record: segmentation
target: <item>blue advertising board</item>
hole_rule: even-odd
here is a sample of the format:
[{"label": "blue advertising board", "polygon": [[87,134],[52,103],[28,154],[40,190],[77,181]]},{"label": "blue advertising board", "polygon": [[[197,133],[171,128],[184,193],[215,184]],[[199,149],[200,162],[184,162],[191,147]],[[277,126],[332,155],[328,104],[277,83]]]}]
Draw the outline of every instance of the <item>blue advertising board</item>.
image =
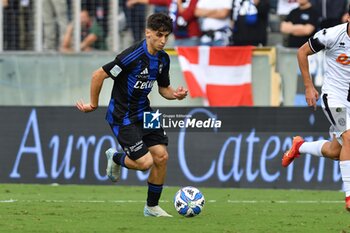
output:
[{"label": "blue advertising board", "polygon": [[[293,136],[300,135],[308,141],[329,138],[328,130],[329,125],[321,109],[314,111],[308,108],[242,108],[154,108],[147,118],[147,126],[158,127],[158,122],[162,125],[169,138],[169,158],[166,185],[175,186],[194,185],[200,187],[288,188],[303,189],[317,189],[340,190],[342,185],[338,162],[309,155],[303,155],[287,168],[281,166],[282,153],[291,146]],[[110,147],[121,149],[105,119],[106,108],[100,108],[95,112],[87,114],[81,113],[73,107],[0,107],[0,183],[49,183],[72,184],[111,184],[105,174],[106,162],[104,152]],[[149,173],[145,172],[122,169],[120,185],[144,185]]]}]

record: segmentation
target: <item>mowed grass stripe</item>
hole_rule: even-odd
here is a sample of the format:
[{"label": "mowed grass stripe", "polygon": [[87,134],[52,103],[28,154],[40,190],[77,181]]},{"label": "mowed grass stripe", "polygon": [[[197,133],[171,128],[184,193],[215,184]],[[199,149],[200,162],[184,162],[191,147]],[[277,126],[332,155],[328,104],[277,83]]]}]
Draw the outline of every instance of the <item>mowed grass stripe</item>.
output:
[{"label": "mowed grass stripe", "polygon": [[164,187],[160,203],[161,207],[174,216],[173,218],[159,218],[143,217],[143,211],[147,190],[146,186],[141,187],[110,185],[60,185],[56,186],[44,185],[16,184],[0,184],[0,200],[5,201],[0,203],[0,232],[22,233],[33,232],[63,232],[111,232],[124,233],[157,232],[168,233],[187,232],[214,233],[278,232],[350,232],[350,214],[344,208],[344,193],[337,191],[302,190],[247,189],[231,188],[209,188],[199,187],[207,201],[201,214],[193,218],[185,218],[176,213],[173,203],[173,198],[176,192],[180,187]]}]

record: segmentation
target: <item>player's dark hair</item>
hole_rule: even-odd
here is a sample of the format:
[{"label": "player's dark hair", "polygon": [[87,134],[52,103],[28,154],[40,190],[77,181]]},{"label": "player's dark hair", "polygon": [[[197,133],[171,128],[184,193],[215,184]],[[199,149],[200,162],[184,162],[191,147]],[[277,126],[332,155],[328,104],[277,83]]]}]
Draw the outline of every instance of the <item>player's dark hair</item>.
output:
[{"label": "player's dark hair", "polygon": [[348,9],[348,13],[350,16],[350,5],[349,3]]},{"label": "player's dark hair", "polygon": [[147,28],[152,29],[150,30],[165,32],[170,32],[170,34],[173,30],[173,22],[172,20],[167,14],[163,13],[155,13],[151,15],[150,15],[147,20]]}]

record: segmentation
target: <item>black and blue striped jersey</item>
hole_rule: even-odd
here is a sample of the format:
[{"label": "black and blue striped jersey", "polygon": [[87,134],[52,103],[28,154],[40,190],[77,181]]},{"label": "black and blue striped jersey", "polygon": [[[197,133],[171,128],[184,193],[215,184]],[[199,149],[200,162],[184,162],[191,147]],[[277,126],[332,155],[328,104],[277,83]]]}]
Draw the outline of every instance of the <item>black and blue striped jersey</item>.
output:
[{"label": "black and blue striped jersey", "polygon": [[154,83],[156,80],[159,87],[167,87],[170,85],[169,72],[170,62],[169,55],[164,51],[159,51],[156,55],[152,55],[147,51],[146,39],[125,50],[116,57],[114,61],[104,65],[102,68],[114,81],[114,83],[110,101],[107,112],[106,119],[110,124],[127,125],[143,120],[143,111],[151,111],[148,95],[152,89]]}]

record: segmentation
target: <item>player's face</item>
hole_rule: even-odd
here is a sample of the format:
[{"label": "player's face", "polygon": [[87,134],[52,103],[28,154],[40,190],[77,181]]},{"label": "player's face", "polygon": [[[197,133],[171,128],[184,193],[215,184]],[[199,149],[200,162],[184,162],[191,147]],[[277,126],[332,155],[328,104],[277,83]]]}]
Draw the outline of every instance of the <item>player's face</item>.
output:
[{"label": "player's face", "polygon": [[152,54],[154,54],[159,51],[164,49],[164,47],[166,44],[167,43],[170,32],[156,31],[150,29],[146,29],[146,38],[148,47],[148,51]]}]

